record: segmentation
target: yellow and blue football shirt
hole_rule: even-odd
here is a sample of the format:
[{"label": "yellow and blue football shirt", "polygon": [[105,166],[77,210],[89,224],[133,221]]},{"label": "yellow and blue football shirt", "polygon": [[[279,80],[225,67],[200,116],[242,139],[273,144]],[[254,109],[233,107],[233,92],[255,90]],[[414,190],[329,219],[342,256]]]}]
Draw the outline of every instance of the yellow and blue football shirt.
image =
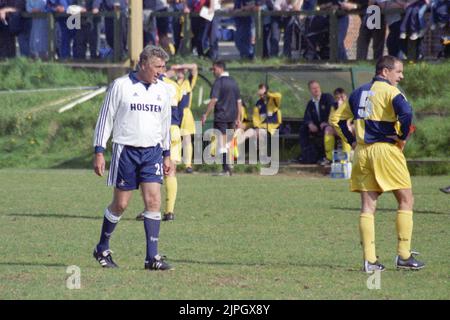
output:
[{"label": "yellow and blue football shirt", "polygon": [[396,135],[401,139],[405,141],[408,136],[412,119],[412,108],[400,90],[381,77],[375,77],[371,82],[364,85],[353,91],[348,100],[342,107],[337,109],[333,117],[332,122],[333,126],[337,128],[339,133],[351,144],[355,141],[355,138],[348,129],[346,122],[347,119],[354,119],[357,144],[371,144],[377,142],[386,142],[396,144],[396,140],[386,137]]}]

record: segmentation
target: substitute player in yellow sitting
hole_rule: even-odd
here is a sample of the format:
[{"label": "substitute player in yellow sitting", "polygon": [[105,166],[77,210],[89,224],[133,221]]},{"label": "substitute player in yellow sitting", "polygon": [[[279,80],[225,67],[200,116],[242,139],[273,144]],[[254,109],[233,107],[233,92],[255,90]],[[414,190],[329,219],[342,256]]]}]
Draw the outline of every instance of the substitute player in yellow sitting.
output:
[{"label": "substitute player in yellow sitting", "polygon": [[[179,108],[181,108],[183,113],[181,125],[180,127],[181,131],[183,151],[183,161],[186,167],[185,173],[193,173],[192,163],[193,149],[191,138],[196,132],[195,127],[195,123],[191,108],[193,91],[197,81],[198,75],[198,68],[196,64],[183,64],[179,65],[174,65],[170,68],[176,72],[176,81],[181,92],[181,99],[179,103]],[[187,78],[186,76],[186,72],[190,72]]]},{"label": "substitute player in yellow sitting", "polygon": [[[331,162],[333,157],[333,152],[335,145],[335,136],[338,136],[340,129],[329,126],[325,128],[324,135],[324,145],[325,149],[326,159]],[[343,88],[336,88],[333,93],[335,101],[335,103],[330,109],[330,111],[328,123],[331,124],[336,115],[336,111],[338,108],[342,108],[344,103],[348,103],[347,98],[347,94]],[[342,151],[348,153],[348,159],[350,159],[351,146],[344,140],[342,140]],[[354,133],[353,125],[351,123],[352,119],[348,119],[347,125],[352,134]]]},{"label": "substitute player in yellow sitting", "polygon": [[[171,94],[172,102],[171,101],[172,108],[170,135],[170,160],[174,169],[164,176],[164,181],[166,200],[165,212],[161,220],[164,221],[173,221],[175,218],[174,211],[177,194],[176,164],[181,162],[181,152],[182,146],[180,128],[182,122],[183,110],[180,106],[180,102],[182,98],[180,87],[173,79],[169,79],[175,75],[175,73],[172,69],[159,77],[166,85]],[[136,220],[143,220],[144,218],[143,211],[136,216]]]},{"label": "substitute player in yellow sitting", "polygon": [[247,139],[255,136],[259,139],[263,139],[258,143],[266,145],[267,137],[267,133],[274,134],[276,129],[278,129],[282,122],[281,105],[282,95],[278,92],[270,92],[268,86],[265,84],[259,84],[257,93],[259,98],[255,104],[253,111],[252,118],[253,128],[246,130],[243,139],[239,139],[239,143],[243,143]]},{"label": "substitute player in yellow sitting", "polygon": [[[403,65],[400,59],[390,56],[384,56],[376,63],[376,75],[372,81],[356,89],[349,97],[349,102],[336,110],[336,115],[333,119],[333,125],[347,142],[355,149],[351,179],[351,191],[360,192],[361,196],[361,212],[359,222],[360,233],[364,256],[364,272],[371,273],[377,270],[382,271],[386,268],[378,261],[375,250],[375,225],[374,218],[378,197],[383,193],[389,191],[393,192],[398,203],[396,225],[398,238],[397,255],[395,261],[395,267],[403,269],[418,270],[426,265],[415,259],[415,253],[411,251],[411,242],[413,226],[413,196],[410,177],[403,151],[409,132],[412,119],[412,109],[405,97],[396,86],[403,78]],[[349,118],[354,118],[356,139],[348,129],[347,122]]]}]

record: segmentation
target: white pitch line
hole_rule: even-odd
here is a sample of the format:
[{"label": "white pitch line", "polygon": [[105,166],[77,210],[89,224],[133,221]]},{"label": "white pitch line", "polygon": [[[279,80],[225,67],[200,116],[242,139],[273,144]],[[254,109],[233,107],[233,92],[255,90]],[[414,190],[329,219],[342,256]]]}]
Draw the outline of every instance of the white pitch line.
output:
[{"label": "white pitch line", "polygon": [[33,89],[29,89],[9,90],[0,90],[0,94],[22,93],[43,92],[57,91],[68,90],[92,90],[100,88],[99,86],[84,86],[80,87],[73,87],[53,88],[49,88]]},{"label": "white pitch line", "polygon": [[71,109],[77,105],[87,101],[91,99],[100,94],[104,93],[107,89],[106,85],[105,87],[102,87],[87,95],[80,98],[60,108],[58,111],[60,113],[64,112]]}]

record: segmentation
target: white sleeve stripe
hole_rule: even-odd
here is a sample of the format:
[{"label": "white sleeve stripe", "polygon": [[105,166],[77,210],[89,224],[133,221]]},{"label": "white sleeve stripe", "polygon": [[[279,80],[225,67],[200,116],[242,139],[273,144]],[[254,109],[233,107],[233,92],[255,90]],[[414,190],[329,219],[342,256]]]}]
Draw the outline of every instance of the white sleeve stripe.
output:
[{"label": "white sleeve stripe", "polygon": [[109,103],[111,99],[112,93],[112,87],[111,90],[108,94],[106,98],[104,103],[102,112],[101,116],[98,131],[99,129],[98,135],[98,139],[97,141],[98,145],[102,146],[103,139],[106,121],[106,119],[109,109]]},{"label": "white sleeve stripe", "polygon": [[109,103],[111,99],[112,93],[112,86],[111,89],[108,93],[103,104],[100,118],[99,125],[97,129],[97,136],[96,145],[101,146],[102,146],[103,139],[106,121],[106,119],[109,109]]}]

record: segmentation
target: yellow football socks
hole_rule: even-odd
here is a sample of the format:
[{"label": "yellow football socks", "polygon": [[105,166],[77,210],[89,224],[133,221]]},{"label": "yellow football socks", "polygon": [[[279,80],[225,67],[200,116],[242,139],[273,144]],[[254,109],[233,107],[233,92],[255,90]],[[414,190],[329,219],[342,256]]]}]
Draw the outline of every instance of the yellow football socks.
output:
[{"label": "yellow football socks", "polygon": [[177,193],[177,178],[174,176],[168,176],[164,177],[165,182],[166,200],[166,213],[174,213],[174,210]]},{"label": "yellow football socks", "polygon": [[398,210],[397,212],[396,225],[398,238],[398,242],[397,253],[401,259],[407,259],[410,257],[411,241],[413,226],[413,212],[411,211]]},{"label": "yellow football socks", "polygon": [[361,213],[359,226],[360,232],[361,242],[363,249],[364,255],[364,259],[370,262],[370,263],[374,263],[377,259],[375,249],[375,230],[374,215],[369,213]]},{"label": "yellow football socks", "polygon": [[335,136],[331,134],[325,134],[324,137],[324,145],[326,158],[331,161],[332,160],[333,152],[335,144]]},{"label": "yellow football socks", "polygon": [[187,168],[191,168],[192,166],[192,165],[193,147],[191,143],[187,144],[186,144],[184,148],[185,156],[184,161]]}]

